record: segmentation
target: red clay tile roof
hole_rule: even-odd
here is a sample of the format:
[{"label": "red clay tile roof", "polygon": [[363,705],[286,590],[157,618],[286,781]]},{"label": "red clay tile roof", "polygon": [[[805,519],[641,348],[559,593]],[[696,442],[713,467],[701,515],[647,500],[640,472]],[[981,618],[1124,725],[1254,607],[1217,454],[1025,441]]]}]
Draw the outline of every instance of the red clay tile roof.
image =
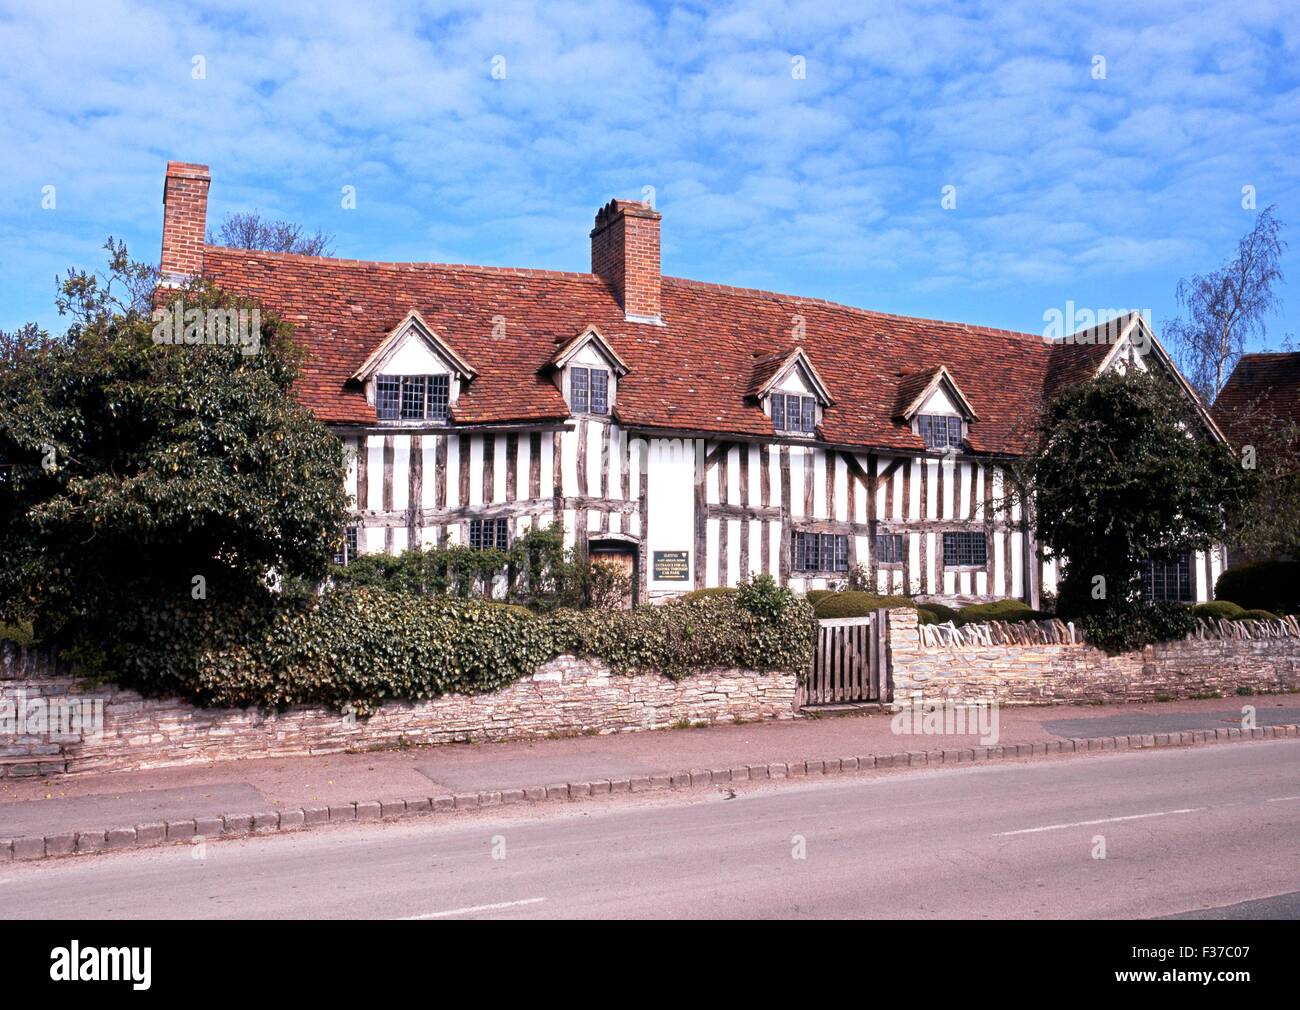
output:
[{"label": "red clay tile roof", "polygon": [[1213,405],[1212,415],[1230,441],[1239,445],[1248,443],[1258,436],[1251,433],[1258,424],[1267,422],[1269,417],[1300,423],[1300,352],[1246,353],[1239,360]]},{"label": "red clay tile roof", "polygon": [[[1052,344],[1037,335],[871,312],[823,301],[667,277],[662,279],[662,326],[628,323],[611,289],[596,275],[453,265],[368,262],[205,247],[205,273],[222,287],[259,300],[291,323],[311,356],[297,390],[302,400],[328,423],[373,424],[373,409],[348,377],[412,308],[478,371],[453,412],[457,424],[563,419],[568,407],[544,369],[558,345],[593,323],[631,369],[619,384],[615,414],[626,426],[760,436],[771,434],[771,421],[748,393],[766,360],[789,352],[792,316],[804,320],[804,349],[836,399],[825,413],[820,435],[830,443],[886,449],[922,450],[921,439],[894,419],[902,369],[925,371],[945,365],[979,417],[970,427],[968,443],[976,453],[1014,454],[1021,451],[1045,395],[1065,375],[1085,379],[1100,361],[1091,345]],[[505,338],[493,337],[496,316],[505,318]]]},{"label": "red clay tile roof", "polygon": [[762,354],[755,354],[750,381],[745,391],[745,395],[751,397],[758,396],[783,369],[793,351],[792,347],[778,352]]}]

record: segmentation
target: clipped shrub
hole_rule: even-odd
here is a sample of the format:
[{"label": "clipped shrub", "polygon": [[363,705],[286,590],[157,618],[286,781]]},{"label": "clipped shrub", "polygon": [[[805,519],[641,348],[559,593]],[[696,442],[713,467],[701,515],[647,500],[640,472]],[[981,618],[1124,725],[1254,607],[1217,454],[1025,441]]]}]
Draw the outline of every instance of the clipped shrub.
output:
[{"label": "clipped shrub", "polygon": [[1197,604],[1191,608],[1193,616],[1218,619],[1237,619],[1245,612],[1243,608],[1237,604],[1226,600],[1220,599],[1214,601]]},{"label": "clipped shrub", "polygon": [[1249,610],[1244,610],[1233,618],[1233,620],[1278,620],[1280,616],[1269,611],[1261,609],[1253,609]]},{"label": "clipped shrub", "polygon": [[992,621],[1006,621],[1010,622],[1021,621],[1042,620],[1051,616],[1041,611],[1035,610],[1022,601],[1014,599],[1003,599],[994,601],[966,606],[956,611],[953,620],[959,625]]},{"label": "clipped shrub", "polygon": [[935,616],[936,620],[928,623],[946,623],[954,621],[958,612],[956,609],[937,602],[926,602],[918,604],[918,609],[922,608]]},{"label": "clipped shrub", "polygon": [[906,597],[874,594],[860,591],[849,590],[830,594],[819,599],[813,605],[816,617],[822,619],[868,616],[875,610],[881,608],[916,608],[916,602]]},{"label": "clipped shrub", "polygon": [[933,610],[926,606],[918,606],[917,611],[919,623],[924,624],[933,624],[946,623],[947,618],[942,618]]},{"label": "clipped shrub", "polygon": [[808,590],[805,594],[807,601],[815,607],[820,600],[836,594],[837,590],[823,589]]},{"label": "clipped shrub", "polygon": [[1300,561],[1261,561],[1235,565],[1220,575],[1215,586],[1215,598],[1234,600],[1245,609],[1261,609],[1280,614],[1300,614]]}]

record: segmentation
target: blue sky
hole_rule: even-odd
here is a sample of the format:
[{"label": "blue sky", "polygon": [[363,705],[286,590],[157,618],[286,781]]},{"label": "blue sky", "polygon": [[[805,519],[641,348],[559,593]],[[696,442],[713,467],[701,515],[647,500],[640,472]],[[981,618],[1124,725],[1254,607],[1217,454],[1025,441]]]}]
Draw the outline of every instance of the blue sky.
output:
[{"label": "blue sky", "polygon": [[[53,306],[55,275],[69,266],[100,266],[105,236],[123,237],[138,258],[158,260],[163,169],[168,158],[209,163],[213,176],[208,222],[252,208],[333,233],[336,256],[589,270],[588,232],[596,209],[612,196],[637,198],[651,186],[663,220],[664,273],[834,299],[862,307],[1040,332],[1050,309],[1120,307],[1150,310],[1157,325],[1173,312],[1176,279],[1219,265],[1253,221],[1241,200],[1246,185],[1291,224],[1284,309],[1268,322],[1273,347],[1300,328],[1300,15],[1276,3],[1090,3],[1084,12],[1051,11],[1041,3],[444,4],[310,4],[141,2],[0,3],[0,329],[31,320],[62,330]],[[356,209],[342,209],[343,186],[356,187]],[[942,206],[946,186],[955,187],[956,208]],[[52,185],[55,208],[41,207]]]}]

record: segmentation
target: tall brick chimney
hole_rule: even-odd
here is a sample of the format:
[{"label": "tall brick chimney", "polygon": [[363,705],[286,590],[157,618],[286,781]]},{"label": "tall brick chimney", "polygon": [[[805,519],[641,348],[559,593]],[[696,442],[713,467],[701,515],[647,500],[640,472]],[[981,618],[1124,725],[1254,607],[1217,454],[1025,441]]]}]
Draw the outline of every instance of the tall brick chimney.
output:
[{"label": "tall brick chimney", "polygon": [[179,281],[202,272],[203,266],[207,204],[210,175],[207,165],[168,161],[163,197],[164,213],[160,267],[165,281]]},{"label": "tall brick chimney", "polygon": [[660,214],[647,204],[633,201],[612,200],[597,213],[592,233],[592,272],[604,278],[614,289],[629,322],[661,323]]}]

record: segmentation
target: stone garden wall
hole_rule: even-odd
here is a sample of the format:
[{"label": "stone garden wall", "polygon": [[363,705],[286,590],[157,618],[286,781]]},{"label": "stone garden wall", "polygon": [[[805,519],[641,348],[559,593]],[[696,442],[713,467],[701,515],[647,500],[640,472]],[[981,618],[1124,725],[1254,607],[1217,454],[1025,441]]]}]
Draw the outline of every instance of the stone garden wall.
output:
[{"label": "stone garden wall", "polygon": [[[899,706],[920,701],[996,701],[1002,704],[1032,704],[1154,701],[1300,690],[1300,636],[1294,635],[1294,621],[1275,629],[1277,636],[1260,638],[1208,637],[1163,643],[1135,652],[1112,656],[1084,643],[1061,626],[1044,629],[1045,643],[992,644],[998,636],[984,636],[988,640],[925,644],[914,609],[890,610],[890,643],[894,705]],[[1224,628],[1222,634],[1231,634],[1239,629]]]},{"label": "stone garden wall", "polygon": [[[135,769],[249,757],[288,756],[467,741],[486,741],[660,729],[683,723],[717,723],[794,717],[797,684],[795,675],[737,670],[705,671],[675,682],[659,675],[618,675],[599,662],[560,656],[539,668],[535,674],[491,695],[450,695],[417,703],[389,702],[368,719],[349,718],[327,710],[297,707],[281,712],[252,709],[202,709],[181,700],[145,699],[135,692],[111,686],[82,688],[49,654],[0,641],[0,776],[52,775],[79,772]],[[62,712],[62,726],[41,726],[37,720]]]}]

